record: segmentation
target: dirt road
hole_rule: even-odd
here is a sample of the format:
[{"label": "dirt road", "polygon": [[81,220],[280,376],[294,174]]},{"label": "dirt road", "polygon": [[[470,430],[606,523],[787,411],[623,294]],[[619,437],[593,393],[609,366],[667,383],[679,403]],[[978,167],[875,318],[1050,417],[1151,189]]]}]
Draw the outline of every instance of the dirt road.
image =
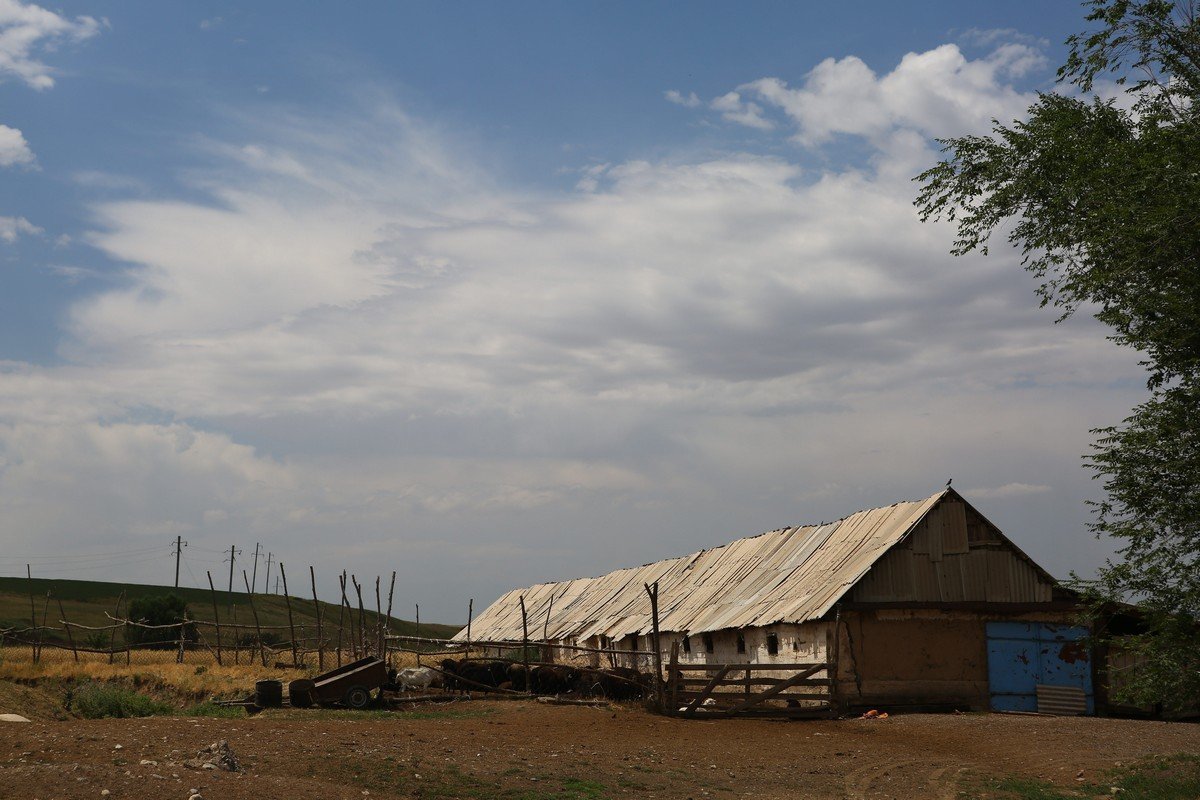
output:
[{"label": "dirt road", "polygon": [[[756,720],[690,721],[661,718],[633,708],[605,709],[548,706],[521,702],[470,702],[400,714],[333,712],[272,712],[250,719],[179,718],[19,723],[0,726],[0,797],[28,800],[58,798],[138,798],[186,798],[197,788],[206,800],[414,798],[705,798],[954,798],[971,795],[982,776],[1024,775],[1070,786],[1082,770],[1090,779],[1117,765],[1150,755],[1200,752],[1200,726],[1139,721],[984,715],[911,715],[881,720],[780,722]],[[238,773],[189,769],[182,762],[221,737],[227,740],[245,769]]]}]

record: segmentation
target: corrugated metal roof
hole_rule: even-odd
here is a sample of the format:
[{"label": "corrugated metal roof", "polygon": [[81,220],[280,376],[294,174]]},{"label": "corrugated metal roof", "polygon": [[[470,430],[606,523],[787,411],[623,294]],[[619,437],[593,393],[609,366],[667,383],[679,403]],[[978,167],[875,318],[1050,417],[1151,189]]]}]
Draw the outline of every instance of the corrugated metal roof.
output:
[{"label": "corrugated metal roof", "polygon": [[[643,585],[658,581],[660,629],[666,631],[702,632],[787,622],[797,623],[820,618],[848,591],[888,549],[901,540],[946,494],[946,489],[920,501],[898,503],[887,507],[861,511],[836,522],[814,526],[783,528],[682,557],[616,571],[597,577],[542,584],[506,593],[471,622],[473,640],[509,641],[522,639],[522,625],[519,600],[524,595],[530,638],[539,640],[545,630],[550,640],[583,639],[600,634],[613,638],[651,632],[651,607]],[[454,638],[466,639],[465,629]]]}]

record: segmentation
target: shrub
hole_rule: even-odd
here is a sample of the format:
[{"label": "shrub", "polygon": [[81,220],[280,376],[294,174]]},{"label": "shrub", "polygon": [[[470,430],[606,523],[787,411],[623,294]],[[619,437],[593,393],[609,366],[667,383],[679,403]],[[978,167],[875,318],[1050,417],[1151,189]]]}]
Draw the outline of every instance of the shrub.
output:
[{"label": "shrub", "polygon": [[[149,625],[170,625],[183,622],[186,616],[187,608],[186,602],[180,596],[169,594],[138,597],[131,601],[128,614],[129,619]],[[143,628],[135,626],[127,626],[126,633],[131,644],[143,644],[166,648],[176,646],[179,638],[179,628]],[[198,639],[194,624],[188,623],[184,629],[184,641],[194,642]]]},{"label": "shrub", "polygon": [[96,683],[87,683],[75,690],[71,699],[74,711],[84,718],[93,719],[112,717],[121,718],[150,716],[170,712],[171,707],[150,697],[122,687]]}]

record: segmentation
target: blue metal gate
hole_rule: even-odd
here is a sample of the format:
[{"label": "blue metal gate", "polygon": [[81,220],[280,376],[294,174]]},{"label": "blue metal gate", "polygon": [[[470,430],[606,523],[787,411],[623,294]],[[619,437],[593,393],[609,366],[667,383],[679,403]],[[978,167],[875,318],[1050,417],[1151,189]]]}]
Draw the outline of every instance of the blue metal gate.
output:
[{"label": "blue metal gate", "polygon": [[1085,640],[1088,631],[1082,627],[1031,622],[990,622],[986,625],[990,703],[993,711],[1038,711],[1036,686],[1074,687],[1082,690],[1086,698],[1087,715],[1094,714],[1094,699],[1090,653]]}]

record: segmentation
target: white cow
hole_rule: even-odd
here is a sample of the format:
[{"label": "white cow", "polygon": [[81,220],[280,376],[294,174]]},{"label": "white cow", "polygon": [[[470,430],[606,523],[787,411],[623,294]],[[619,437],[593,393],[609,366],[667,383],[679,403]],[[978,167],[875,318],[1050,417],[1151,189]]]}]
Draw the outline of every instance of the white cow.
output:
[{"label": "white cow", "polygon": [[415,668],[406,668],[399,671],[396,677],[396,682],[402,690],[420,689],[422,690],[441,685],[441,676],[435,671],[426,667],[419,667]]}]

